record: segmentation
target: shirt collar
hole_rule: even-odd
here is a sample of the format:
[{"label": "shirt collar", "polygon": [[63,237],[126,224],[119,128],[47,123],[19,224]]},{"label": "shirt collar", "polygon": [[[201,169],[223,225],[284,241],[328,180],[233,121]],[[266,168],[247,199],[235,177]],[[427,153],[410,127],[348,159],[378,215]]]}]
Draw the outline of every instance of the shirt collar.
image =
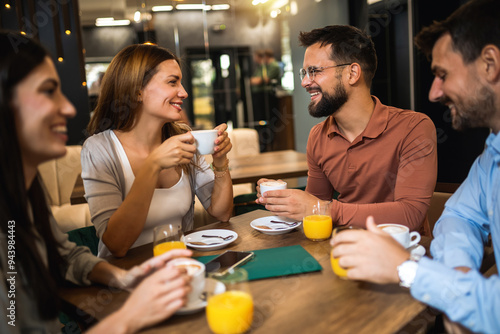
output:
[{"label": "shirt collar", "polygon": [[[372,95],[372,98],[375,103],[374,110],[368,123],[365,129],[362,133],[362,137],[372,138],[376,138],[386,129],[388,120],[388,108],[380,102],[378,98]],[[333,116],[330,116],[329,123],[329,128],[328,135],[330,138],[336,135],[342,135],[335,120]]]},{"label": "shirt collar", "polygon": [[494,160],[498,163],[500,163],[500,134],[494,134],[493,132],[487,137],[486,142],[487,148],[493,150],[494,154]]}]

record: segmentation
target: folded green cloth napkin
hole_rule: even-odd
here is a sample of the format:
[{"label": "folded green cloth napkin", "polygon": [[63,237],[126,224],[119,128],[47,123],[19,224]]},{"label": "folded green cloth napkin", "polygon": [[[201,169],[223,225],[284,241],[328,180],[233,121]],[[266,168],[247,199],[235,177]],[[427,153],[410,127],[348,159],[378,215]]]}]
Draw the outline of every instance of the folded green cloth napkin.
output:
[{"label": "folded green cloth napkin", "polygon": [[[321,266],[301,245],[295,245],[293,246],[281,247],[254,251],[254,258],[241,267],[247,271],[249,276],[248,280],[254,280],[266,278],[291,275],[317,271],[323,270]],[[206,263],[218,255],[206,256],[196,258],[199,262]]]}]

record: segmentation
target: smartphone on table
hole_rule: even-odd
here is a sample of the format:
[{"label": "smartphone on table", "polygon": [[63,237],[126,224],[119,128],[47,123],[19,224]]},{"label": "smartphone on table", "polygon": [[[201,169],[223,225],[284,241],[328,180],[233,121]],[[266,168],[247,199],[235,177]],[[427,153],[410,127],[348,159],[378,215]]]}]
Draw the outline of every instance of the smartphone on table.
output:
[{"label": "smartphone on table", "polygon": [[254,252],[231,251],[227,251],[222,254],[211,260],[205,264],[206,273],[216,276],[223,276],[231,269],[244,264],[250,260],[254,257]]}]

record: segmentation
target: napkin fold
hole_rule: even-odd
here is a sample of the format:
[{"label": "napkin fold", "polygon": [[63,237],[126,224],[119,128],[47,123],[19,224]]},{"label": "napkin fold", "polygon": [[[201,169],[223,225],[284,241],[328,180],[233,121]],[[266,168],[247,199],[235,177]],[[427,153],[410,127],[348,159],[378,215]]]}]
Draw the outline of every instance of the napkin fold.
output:
[{"label": "napkin fold", "polygon": [[[258,250],[254,250],[254,258],[240,267],[247,271],[249,276],[248,280],[254,280],[274,277],[285,276],[318,271],[322,270],[321,265],[300,245],[281,247]],[[194,258],[202,263],[206,263],[218,255],[212,256],[205,256]]]}]

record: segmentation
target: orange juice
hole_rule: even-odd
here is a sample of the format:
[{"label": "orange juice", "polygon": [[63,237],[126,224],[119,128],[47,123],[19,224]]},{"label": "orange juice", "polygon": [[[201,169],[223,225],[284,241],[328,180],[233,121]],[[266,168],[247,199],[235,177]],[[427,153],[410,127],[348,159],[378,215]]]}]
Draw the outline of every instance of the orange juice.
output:
[{"label": "orange juice", "polygon": [[251,325],[253,317],[253,301],[251,296],[249,293],[241,291],[228,291],[209,298],[206,309],[207,319],[210,328],[215,334],[243,333],[247,331]]},{"label": "orange juice", "polygon": [[153,248],[154,256],[157,256],[169,251],[173,249],[186,249],[186,245],[183,242],[179,241],[173,241],[169,242],[165,242],[160,244],[158,244]]},{"label": "orange juice", "polygon": [[331,255],[331,264],[333,272],[340,278],[345,279],[346,279],[347,275],[347,270],[340,266],[339,263],[338,258],[334,258],[332,254]]},{"label": "orange juice", "polygon": [[332,232],[332,220],[330,216],[324,215],[310,215],[303,218],[303,226],[304,232],[307,238],[316,241],[325,240],[329,238]]}]

